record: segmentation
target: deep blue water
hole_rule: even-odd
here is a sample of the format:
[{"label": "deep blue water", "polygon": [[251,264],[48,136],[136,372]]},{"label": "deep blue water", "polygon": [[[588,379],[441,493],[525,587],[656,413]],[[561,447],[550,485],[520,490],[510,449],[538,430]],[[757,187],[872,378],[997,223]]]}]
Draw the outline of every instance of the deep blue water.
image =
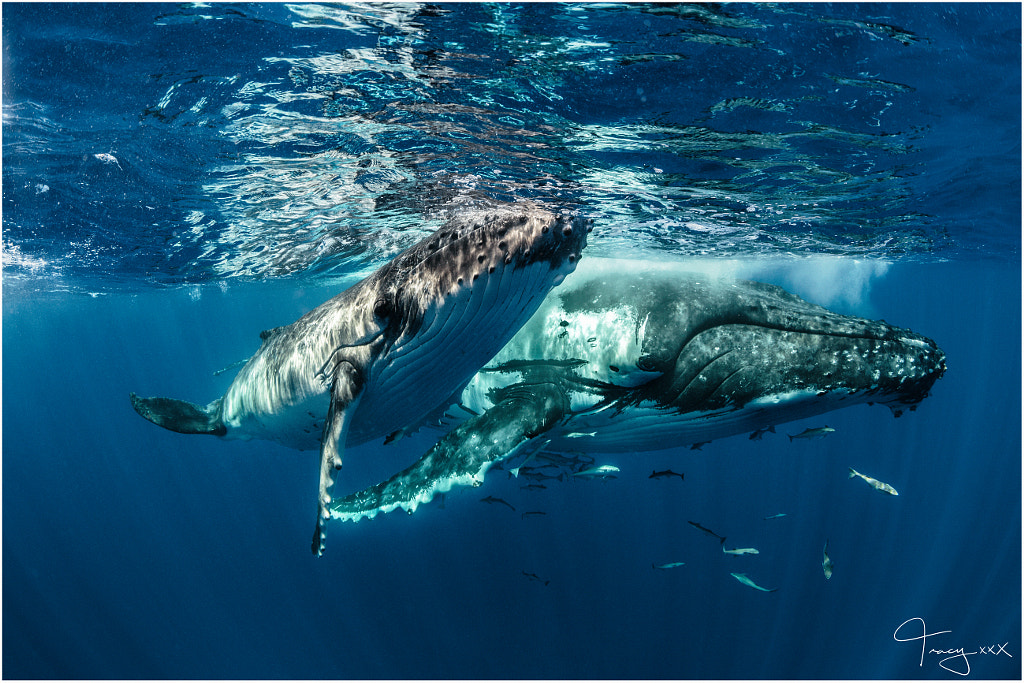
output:
[{"label": "deep blue water", "polygon": [[[3,676],[12,678],[961,678],[893,633],[907,619],[924,619],[935,649],[965,648],[972,678],[1021,678],[1021,14],[1019,4],[703,6],[587,5],[25,5],[3,4]],[[528,198],[585,212],[596,221],[585,255],[697,260],[778,284],[835,310],[885,320],[933,337],[947,354],[948,371],[916,411],[894,419],[886,408],[861,406],[785,426],[756,443],[743,435],[691,449],[599,457],[622,468],[619,478],[526,491],[496,470],[480,489],[455,492],[409,516],[395,513],[353,525],[332,524],[324,558],[309,554],[319,464],[315,455],[261,442],[230,442],[158,430],[132,412],[128,392],[210,401],[231,381],[212,373],[254,352],[260,330],[290,322],[480,197]],[[353,491],[398,471],[431,445],[424,433],[392,445],[349,448],[340,486]],[[731,558],[686,522],[696,519],[761,555]],[[891,483],[901,495],[888,498],[845,476],[849,465]],[[838,431],[821,441],[791,442],[784,436],[825,422]],[[478,501],[488,494],[548,515],[533,519]],[[821,550],[827,538],[836,569],[831,581],[821,575]],[[649,480],[650,470],[684,470],[686,482]],[[745,572],[774,593],[752,592],[728,573]],[[685,563],[685,567],[655,572],[651,563]]]}]

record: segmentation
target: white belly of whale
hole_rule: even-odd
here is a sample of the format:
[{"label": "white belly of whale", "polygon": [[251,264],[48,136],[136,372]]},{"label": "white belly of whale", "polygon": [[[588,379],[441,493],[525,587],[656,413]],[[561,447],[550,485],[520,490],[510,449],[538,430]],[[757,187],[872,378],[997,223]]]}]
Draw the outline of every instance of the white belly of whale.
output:
[{"label": "white belly of whale", "polygon": [[247,413],[224,420],[228,431],[223,438],[235,440],[246,440],[257,439],[273,441],[287,447],[299,450],[317,450],[320,446],[324,422],[329,404],[329,395],[325,392],[318,395],[314,395],[296,404],[282,408],[272,413]]}]

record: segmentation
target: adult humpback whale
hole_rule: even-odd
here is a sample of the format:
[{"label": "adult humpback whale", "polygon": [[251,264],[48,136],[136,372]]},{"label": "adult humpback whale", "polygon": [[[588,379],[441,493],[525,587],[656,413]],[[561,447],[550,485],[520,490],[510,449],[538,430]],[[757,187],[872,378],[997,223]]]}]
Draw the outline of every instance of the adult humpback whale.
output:
[{"label": "adult humpback whale", "polygon": [[656,450],[726,437],[860,403],[883,403],[897,415],[921,401],[945,370],[945,356],[930,339],[886,323],[833,313],[772,285],[742,280],[723,280],[640,263],[589,258],[562,286],[550,293],[541,307],[489,364],[472,378],[448,413],[469,416],[450,431],[415,464],[382,483],[333,502],[331,517],[353,521],[400,507],[409,511],[456,485],[478,485],[491,464],[514,453],[529,442],[548,452],[592,450],[603,452]]},{"label": "adult humpback whale", "polygon": [[321,555],[334,469],[340,469],[345,444],[359,444],[420,422],[431,409],[452,395],[500,349],[541,304],[546,293],[574,269],[589,230],[589,221],[571,215],[557,215],[526,202],[508,207],[463,215],[401,254],[367,278],[288,325],[261,333],[262,346],[240,371],[225,394],[204,407],[171,398],[130,396],[136,412],[158,425],[185,434],[210,434],[234,439],[267,438],[297,449],[319,449],[321,458],[318,513],[312,551]]}]

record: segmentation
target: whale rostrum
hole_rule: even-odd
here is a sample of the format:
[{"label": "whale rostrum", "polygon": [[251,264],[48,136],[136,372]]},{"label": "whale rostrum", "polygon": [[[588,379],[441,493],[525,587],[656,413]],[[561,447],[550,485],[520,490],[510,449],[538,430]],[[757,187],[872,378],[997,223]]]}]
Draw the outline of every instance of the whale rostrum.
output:
[{"label": "whale rostrum", "polygon": [[332,517],[352,521],[400,508],[408,511],[455,486],[480,484],[488,468],[534,442],[547,453],[651,451],[705,442],[819,414],[858,403],[884,403],[897,415],[915,408],[945,371],[945,355],[930,338],[878,321],[838,314],[769,284],[695,274],[676,267],[590,257],[564,284],[552,291],[532,318],[435,418],[434,426],[447,431],[419,461],[383,482],[331,503]]},{"label": "whale rostrum", "polygon": [[459,390],[511,338],[540,305],[548,291],[575,269],[591,222],[574,214],[558,214],[528,201],[463,213],[358,283],[292,323],[261,333],[262,345],[238,373],[225,395],[204,406],[170,398],[130,396],[137,413],[164,428],[188,434],[210,434],[230,439],[269,439],[297,449],[319,449],[321,462],[317,518],[312,550],[322,554],[335,471],[341,468],[344,447],[376,439],[420,423],[434,407]]}]

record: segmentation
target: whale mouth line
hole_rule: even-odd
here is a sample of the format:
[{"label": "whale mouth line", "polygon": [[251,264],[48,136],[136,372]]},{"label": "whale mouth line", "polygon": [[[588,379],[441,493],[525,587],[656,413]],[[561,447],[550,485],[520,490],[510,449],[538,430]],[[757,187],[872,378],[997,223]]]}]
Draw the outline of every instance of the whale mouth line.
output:
[{"label": "whale mouth line", "polygon": [[[874,333],[869,330],[858,332],[846,332],[839,330],[825,330],[808,327],[800,328],[753,321],[736,320],[716,323],[696,329],[684,342],[677,353],[677,357],[686,351],[698,338],[710,332],[723,331],[727,333],[732,328],[754,328],[782,333],[837,339],[846,339],[897,344],[912,347],[927,352],[939,352],[933,341],[920,337],[907,336],[904,330],[891,329],[884,333]],[[713,358],[711,362],[727,354],[723,353]]]},{"label": "whale mouth line", "polygon": [[904,331],[891,329],[884,333],[880,333],[865,329],[860,331],[828,330],[809,326],[803,327],[789,326],[762,321],[747,320],[740,318],[732,320],[720,321],[697,328],[684,343],[680,350],[684,349],[696,338],[709,331],[735,327],[748,327],[779,332],[804,335],[810,335],[840,339],[860,339],[870,341],[894,341],[927,348],[927,342],[919,339],[898,336],[897,332]]},{"label": "whale mouth line", "polygon": [[481,216],[476,222],[467,223],[471,218],[463,217],[459,223],[443,228],[444,234],[435,235],[417,261],[405,265],[404,283],[398,290],[400,298],[408,299],[423,309],[432,305],[444,306],[446,302],[468,292],[471,299],[490,278],[542,265],[552,271],[555,286],[576,268],[589,230],[589,221],[574,214],[565,215],[546,212],[524,214],[499,209]]}]

